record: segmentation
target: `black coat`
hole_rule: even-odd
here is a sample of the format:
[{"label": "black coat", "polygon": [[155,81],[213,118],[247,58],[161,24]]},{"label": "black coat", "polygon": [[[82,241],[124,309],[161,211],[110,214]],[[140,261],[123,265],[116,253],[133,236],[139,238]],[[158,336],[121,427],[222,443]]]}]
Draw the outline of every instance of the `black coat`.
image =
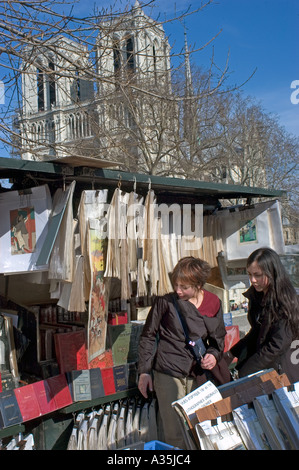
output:
[{"label": "black coat", "polygon": [[[161,297],[157,297],[154,304],[149,313],[140,339],[139,350],[138,373],[150,373],[152,369],[176,377],[186,377],[191,375],[194,359],[186,343],[184,332],[174,306],[171,293]],[[212,295],[215,298],[216,314],[212,317],[201,315],[197,309],[192,303],[182,300],[177,300],[181,312],[184,316],[189,332],[190,340],[197,340],[200,336],[203,340],[207,349],[207,353],[213,354],[218,362],[222,359],[226,332],[224,324],[221,304],[218,298],[214,294],[208,293],[210,300]]]},{"label": "black coat", "polygon": [[248,318],[251,328],[247,335],[238,342],[230,351],[238,360],[236,367],[239,373],[239,377],[243,377],[261,370],[273,368],[280,374],[285,373],[292,384],[299,381],[299,367],[298,354],[295,349],[298,346],[294,340],[290,326],[286,318],[270,324],[268,318],[262,304],[263,293],[258,293],[252,285],[244,295],[249,301]]}]

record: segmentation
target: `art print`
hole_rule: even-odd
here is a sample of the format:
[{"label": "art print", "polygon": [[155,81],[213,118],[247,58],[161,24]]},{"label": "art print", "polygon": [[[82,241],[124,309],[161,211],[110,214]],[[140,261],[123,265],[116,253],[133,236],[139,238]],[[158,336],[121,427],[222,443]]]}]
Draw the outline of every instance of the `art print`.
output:
[{"label": "art print", "polygon": [[25,208],[11,210],[10,213],[11,244],[11,255],[17,255],[29,253],[34,253],[36,246],[36,231],[35,216],[35,212],[33,207],[23,207]]},{"label": "art print", "polygon": [[256,219],[254,219],[247,221],[247,222],[239,231],[239,243],[241,244],[256,243],[258,242],[257,235],[257,226]]},{"label": "art print", "polygon": [[107,240],[102,238],[100,228],[99,221],[90,219],[89,236],[89,254],[91,273],[91,288],[89,302],[88,338],[88,355],[89,361],[93,360],[105,351],[107,324],[107,315],[109,291],[109,283],[105,282],[104,276],[105,266],[105,261],[107,250]]}]

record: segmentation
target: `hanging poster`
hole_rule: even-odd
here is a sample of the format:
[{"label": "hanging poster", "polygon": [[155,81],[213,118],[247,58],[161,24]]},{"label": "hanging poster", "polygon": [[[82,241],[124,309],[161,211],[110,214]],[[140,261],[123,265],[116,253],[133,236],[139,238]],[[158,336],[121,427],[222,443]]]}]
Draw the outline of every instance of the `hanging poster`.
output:
[{"label": "hanging poster", "polygon": [[89,219],[97,219],[101,218],[107,209],[106,205],[107,201],[108,189],[103,189],[101,190],[88,190],[82,191],[77,216],[79,221],[80,241],[84,264],[83,268],[84,272],[84,282],[85,300],[88,301],[90,292],[91,275],[90,268],[90,263],[88,251],[88,241]]},{"label": "hanging poster", "polygon": [[99,356],[105,351],[106,341],[109,293],[109,279],[104,278],[107,250],[107,238],[103,236],[103,232],[100,219],[89,219],[88,243],[91,274],[91,286],[89,302],[88,335],[88,358],[89,362]]},{"label": "hanging poster", "polygon": [[19,191],[10,191],[0,194],[0,216],[1,220],[0,235],[0,273],[16,273],[47,269],[47,265],[41,266],[37,266],[37,261],[47,233],[49,218],[52,206],[52,202],[50,192],[48,186],[44,185]]}]

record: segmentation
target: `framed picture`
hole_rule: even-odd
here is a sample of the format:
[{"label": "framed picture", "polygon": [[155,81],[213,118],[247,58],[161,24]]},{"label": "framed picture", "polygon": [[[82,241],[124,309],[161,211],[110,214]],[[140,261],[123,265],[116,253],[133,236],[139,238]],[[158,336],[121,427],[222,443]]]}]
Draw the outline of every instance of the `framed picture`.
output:
[{"label": "framed picture", "polygon": [[48,185],[44,185],[19,191],[10,191],[0,194],[0,216],[1,220],[0,231],[0,273],[19,273],[31,271],[42,271],[47,269],[47,265],[41,266],[37,266],[37,260],[46,237],[48,229],[48,224],[52,207],[52,200]]},{"label": "framed picture", "polygon": [[238,240],[239,238],[239,244],[257,243],[258,242],[257,231],[257,223],[256,219],[254,219],[248,221],[239,230],[239,235]]}]

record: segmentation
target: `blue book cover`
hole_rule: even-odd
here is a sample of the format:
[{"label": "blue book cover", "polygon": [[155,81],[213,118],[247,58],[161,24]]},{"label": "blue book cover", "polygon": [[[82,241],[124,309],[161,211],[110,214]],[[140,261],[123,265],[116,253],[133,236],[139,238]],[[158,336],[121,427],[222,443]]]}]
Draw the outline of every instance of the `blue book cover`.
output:
[{"label": "blue book cover", "polygon": [[118,392],[127,390],[128,386],[127,385],[127,378],[128,380],[127,373],[128,370],[125,363],[122,365],[114,366],[113,368],[113,372],[115,384],[115,392]]},{"label": "blue book cover", "polygon": [[3,426],[6,427],[22,423],[23,419],[20,410],[14,391],[15,390],[8,390],[0,393],[0,408],[2,416],[3,422]]}]

